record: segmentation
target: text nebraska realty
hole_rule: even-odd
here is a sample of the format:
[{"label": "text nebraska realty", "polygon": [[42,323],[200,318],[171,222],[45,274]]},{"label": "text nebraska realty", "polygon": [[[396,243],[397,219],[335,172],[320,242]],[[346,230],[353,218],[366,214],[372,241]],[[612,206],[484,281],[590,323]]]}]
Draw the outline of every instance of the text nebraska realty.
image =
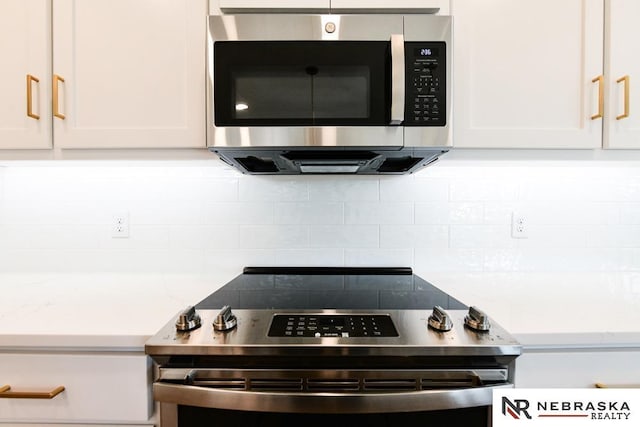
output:
[{"label": "text nebraska realty", "polygon": [[[537,404],[538,417],[555,417],[578,416],[588,418],[595,420],[628,420],[631,414],[629,403],[625,401],[618,402],[613,401],[538,401]],[[502,397],[502,412],[504,415],[509,414],[515,418],[525,417],[531,419],[528,409],[530,405],[529,401],[525,399],[515,399],[512,401],[505,397]]]}]

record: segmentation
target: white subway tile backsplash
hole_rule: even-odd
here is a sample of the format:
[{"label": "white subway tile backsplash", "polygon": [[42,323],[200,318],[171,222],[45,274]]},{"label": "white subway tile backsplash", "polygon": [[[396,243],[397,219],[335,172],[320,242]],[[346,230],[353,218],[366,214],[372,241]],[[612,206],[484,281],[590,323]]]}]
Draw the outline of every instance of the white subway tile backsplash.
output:
[{"label": "white subway tile backsplash", "polygon": [[378,247],[379,243],[379,233],[378,226],[370,225],[320,225],[316,226],[310,226],[310,245],[314,248],[371,248]]},{"label": "white subway tile backsplash", "polygon": [[447,248],[449,239],[449,230],[447,226],[441,225],[380,225],[380,248],[404,248],[408,247],[417,248]]},{"label": "white subway tile backsplash", "polygon": [[349,266],[363,267],[366,266],[411,266],[414,264],[413,259],[413,249],[345,249],[344,265]]},{"label": "white subway tile backsplash", "polygon": [[620,223],[625,224],[640,224],[640,203],[624,203],[620,205]]},{"label": "white subway tile backsplash", "polygon": [[517,200],[519,192],[519,186],[517,181],[509,180],[501,180],[482,178],[472,180],[467,180],[455,179],[450,182],[450,201],[499,201],[497,202]]},{"label": "white subway tile backsplash", "polygon": [[[441,165],[407,176],[244,176],[220,163],[168,164],[73,163],[11,165],[0,168],[0,272],[95,271],[118,272],[206,272],[223,270],[234,276],[245,265],[407,265],[423,271],[475,272],[480,271],[640,271],[640,168],[601,163],[549,165]],[[131,230],[129,239],[111,238],[111,218],[118,212],[129,212]],[[528,226],[528,239],[511,239],[511,214],[515,211],[525,216]]]},{"label": "white subway tile backsplash", "polygon": [[169,239],[170,247],[174,250],[223,249],[237,249],[239,246],[239,231],[237,225],[198,226],[188,225],[169,226]]},{"label": "white subway tile backsplash", "polygon": [[168,250],[170,246],[169,243],[169,231],[166,226],[130,224],[129,238],[113,238],[111,225],[97,227],[96,232],[98,236],[98,247],[107,250],[138,250],[142,251],[147,250]]},{"label": "white subway tile backsplash", "polygon": [[221,178],[209,179],[203,180],[200,190],[201,197],[208,201],[227,202],[236,201],[240,199],[239,180],[235,178]]},{"label": "white subway tile backsplash", "polygon": [[525,213],[530,223],[534,225],[552,225],[556,224],[581,225],[614,224],[619,223],[620,211],[619,207],[615,204],[608,202],[587,202],[577,201],[555,200],[557,201],[536,202],[528,203],[522,206],[519,211]]},{"label": "white subway tile backsplash", "polygon": [[309,190],[306,181],[297,178],[293,178],[278,176],[243,176],[239,181],[239,200],[244,201],[264,201],[268,202],[291,201],[305,201],[309,200]]},{"label": "white subway tile backsplash", "polygon": [[615,201],[640,202],[640,179],[615,179],[607,178],[605,179],[591,183],[586,191],[588,192],[591,200],[600,201]]},{"label": "white subway tile backsplash", "polygon": [[507,225],[450,225],[450,248],[507,248],[516,246],[516,240],[511,237],[511,227]]},{"label": "white subway tile backsplash", "polygon": [[560,248],[583,248],[587,246],[587,237],[590,232],[588,228],[575,225],[538,225],[529,221],[528,230],[526,239],[518,239],[517,241],[521,248],[543,248],[547,247]]},{"label": "white subway tile backsplash", "polygon": [[167,203],[161,199],[147,202],[138,200],[127,202],[121,202],[113,203],[101,213],[101,217],[107,217],[107,222],[111,221],[113,214],[117,212],[129,212],[130,223],[132,226],[137,224],[144,225],[198,224],[203,224],[204,220],[202,203],[200,201]]},{"label": "white subway tile backsplash", "polygon": [[477,249],[425,248],[415,248],[414,266],[421,271],[436,272],[477,272],[483,270],[483,250]]},{"label": "white subway tile backsplash", "polygon": [[313,201],[358,201],[375,201],[379,200],[379,194],[378,179],[371,177],[359,178],[349,177],[343,177],[337,178],[333,177],[315,178],[308,178],[309,194],[309,199]]},{"label": "white subway tile backsplash", "polygon": [[640,248],[640,225],[623,225],[621,226],[594,226],[590,227],[587,239],[587,247],[606,248]]},{"label": "white subway tile backsplash", "polygon": [[434,203],[415,203],[415,224],[479,224],[483,223],[484,215],[484,206],[482,203],[470,202],[438,202]]},{"label": "white subway tile backsplash", "polygon": [[241,272],[244,267],[251,266],[268,266],[275,265],[276,260],[275,251],[270,249],[242,249],[238,250],[215,250],[205,252],[204,269],[204,274],[212,274],[219,275],[222,273],[227,274],[233,277]]},{"label": "white subway tile backsplash", "polygon": [[252,225],[274,224],[274,207],[273,203],[263,202],[217,202],[211,203],[205,202],[203,209],[203,220],[205,224],[243,224]]},{"label": "white subway tile backsplash", "polygon": [[47,225],[92,224],[107,224],[111,219],[111,210],[113,209],[111,204],[100,201],[88,203],[84,201],[58,201],[50,199],[43,199],[35,198],[30,200],[14,200],[9,203],[3,203],[0,199],[0,221],[4,224],[24,224]]},{"label": "white subway tile backsplash", "polygon": [[523,209],[520,203],[515,201],[511,201],[509,202],[488,202],[483,204],[484,208],[484,216],[483,223],[495,225],[502,224],[511,224],[512,218],[512,213],[515,211],[528,213],[530,211]]},{"label": "white subway tile backsplash", "polygon": [[344,207],[342,203],[332,202],[284,202],[280,203],[275,203],[275,224],[342,224],[344,221]]},{"label": "white subway tile backsplash", "polygon": [[276,249],[299,248],[309,248],[309,230],[307,226],[293,225],[241,225],[239,228],[239,247],[245,249]]},{"label": "white subway tile backsplash", "polygon": [[9,249],[18,249],[22,250],[31,249],[37,250],[42,249],[59,249],[64,250],[93,249],[98,247],[99,243],[99,236],[97,227],[86,225],[35,225],[13,224],[0,226],[0,236],[2,239],[2,246]]},{"label": "white subway tile backsplash", "polygon": [[[544,248],[530,248],[485,250],[484,270],[489,272],[512,271],[531,272],[535,271],[556,272],[591,272],[614,271],[634,271],[634,255],[632,249],[607,248],[559,248],[548,247]],[[562,282],[557,284],[562,287]]]},{"label": "white subway tile backsplash", "polygon": [[[640,249],[633,249],[630,264],[628,270],[629,271],[640,271]],[[634,284],[634,289],[638,289],[638,293],[640,293],[640,286],[639,282]],[[619,265],[615,267],[619,268]]]},{"label": "white subway tile backsplash", "polygon": [[413,204],[406,202],[349,202],[344,205],[345,213],[345,224],[411,224],[414,222],[413,209]]},{"label": "white subway tile backsplash", "polygon": [[526,201],[562,202],[573,201],[595,201],[593,189],[595,185],[599,185],[596,181],[585,179],[569,179],[562,177],[555,177],[551,179],[542,180],[540,179],[524,182],[521,188],[521,200]]},{"label": "white subway tile backsplash", "polygon": [[396,202],[400,201],[407,202],[444,201],[448,200],[449,196],[449,180],[441,178],[419,178],[411,176],[385,177],[380,177],[380,200],[387,202]]},{"label": "white subway tile backsplash", "polygon": [[327,248],[329,249],[299,249],[295,250],[287,249],[281,249],[274,251],[275,257],[275,265],[280,266],[315,266],[319,267],[326,266],[341,266],[345,265],[344,249]]}]

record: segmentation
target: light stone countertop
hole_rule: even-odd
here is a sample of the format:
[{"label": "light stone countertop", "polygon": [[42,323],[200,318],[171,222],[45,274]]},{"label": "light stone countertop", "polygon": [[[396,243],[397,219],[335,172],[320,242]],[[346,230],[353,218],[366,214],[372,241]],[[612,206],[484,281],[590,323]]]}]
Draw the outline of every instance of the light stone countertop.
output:
[{"label": "light stone countertop", "polygon": [[485,273],[445,274],[429,274],[417,271],[418,276],[426,277],[433,284],[468,305],[473,305],[483,310],[515,336],[527,349],[580,348],[640,348],[640,273],[512,273],[490,274]]},{"label": "light stone countertop", "polygon": [[[146,340],[154,334],[184,307],[195,304],[231,280],[240,272],[208,277],[181,275],[115,275],[111,274],[45,275],[0,275],[0,350],[142,351]],[[509,331],[527,348],[640,348],[640,273],[605,273],[583,274],[528,273],[498,274],[476,273],[470,274],[432,273],[418,271],[414,272],[466,304],[478,306]]]},{"label": "light stone countertop", "polygon": [[61,275],[0,275],[0,287],[2,291],[0,302],[0,348],[35,348],[44,349],[71,348],[80,350],[111,351],[142,351],[146,340],[153,335],[183,308],[196,303],[225,284],[235,276],[201,277],[182,275],[129,275],[95,274]]}]

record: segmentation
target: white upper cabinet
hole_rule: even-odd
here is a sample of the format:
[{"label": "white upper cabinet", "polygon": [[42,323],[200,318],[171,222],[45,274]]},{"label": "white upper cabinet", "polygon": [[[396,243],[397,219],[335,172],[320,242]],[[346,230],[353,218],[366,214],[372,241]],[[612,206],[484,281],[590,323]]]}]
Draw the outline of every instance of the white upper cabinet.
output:
[{"label": "white upper cabinet", "polygon": [[604,144],[604,148],[629,148],[640,149],[640,55],[638,55],[638,41],[640,37],[640,28],[638,20],[640,16],[640,2],[636,0],[608,0],[606,4],[605,12],[606,50],[605,63],[607,80],[605,84],[607,95],[606,99]]},{"label": "white upper cabinet", "polygon": [[1,0],[0,5],[0,55],[2,59],[2,71],[0,81],[0,148],[26,149],[31,148],[51,148],[51,116],[50,89],[51,85],[50,22],[50,0]]},{"label": "white upper cabinet", "polygon": [[[453,146],[458,147],[518,148],[599,148],[602,142],[603,66],[603,0],[548,0],[526,1],[500,0],[487,1],[467,0],[452,0],[451,7],[454,29],[453,96]],[[629,22],[640,15],[626,12]],[[638,58],[632,58],[638,67]]]},{"label": "white upper cabinet", "polygon": [[205,147],[205,41],[207,0],[169,0],[158,2],[139,0],[111,0],[99,3],[79,0],[53,0],[53,82],[54,146],[62,148],[130,148]]}]

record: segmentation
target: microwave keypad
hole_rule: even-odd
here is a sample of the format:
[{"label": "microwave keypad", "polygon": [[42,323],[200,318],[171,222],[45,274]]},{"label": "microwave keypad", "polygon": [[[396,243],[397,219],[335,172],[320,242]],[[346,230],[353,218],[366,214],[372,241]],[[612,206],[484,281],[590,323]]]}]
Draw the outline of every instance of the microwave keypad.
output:
[{"label": "microwave keypad", "polygon": [[405,42],[406,86],[405,125],[428,126],[446,126],[446,83],[445,79],[446,71],[446,44],[442,42]]}]

